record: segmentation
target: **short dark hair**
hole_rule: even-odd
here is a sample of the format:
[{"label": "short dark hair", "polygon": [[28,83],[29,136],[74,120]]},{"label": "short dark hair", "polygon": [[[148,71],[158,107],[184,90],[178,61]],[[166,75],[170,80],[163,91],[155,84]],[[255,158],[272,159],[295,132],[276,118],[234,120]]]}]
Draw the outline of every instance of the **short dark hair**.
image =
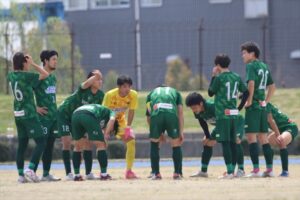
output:
[{"label": "short dark hair", "polygon": [[132,83],[132,79],[128,76],[126,75],[122,75],[118,77],[117,81],[117,85],[120,86],[124,85],[125,84],[129,84],[131,87]]},{"label": "short dark hair", "polygon": [[187,107],[190,107],[194,105],[199,105],[201,103],[205,103],[206,100],[204,99],[202,95],[196,92],[192,92],[191,94],[190,92],[186,98],[185,102]]},{"label": "short dark hair", "polygon": [[259,45],[257,43],[249,41],[250,42],[246,42],[241,45],[241,51],[245,50],[246,51],[249,53],[252,53],[253,52],[256,58],[259,58],[260,54],[260,52]]},{"label": "short dark hair", "polygon": [[94,75],[93,71],[92,71],[88,73],[87,78],[88,79],[93,76],[94,76]]},{"label": "short dark hair", "polygon": [[45,64],[45,60],[48,60],[48,62],[51,57],[56,55],[57,57],[58,55],[57,51],[53,50],[43,50],[40,54],[40,59],[44,66]]},{"label": "short dark hair", "polygon": [[220,65],[222,69],[223,68],[228,68],[229,65],[231,61],[228,55],[224,54],[218,54],[215,58],[215,62],[214,60],[215,65]]},{"label": "short dark hair", "polygon": [[22,52],[18,52],[14,54],[13,59],[13,66],[14,70],[23,70],[24,68],[24,63],[28,62],[26,61],[26,57]]}]

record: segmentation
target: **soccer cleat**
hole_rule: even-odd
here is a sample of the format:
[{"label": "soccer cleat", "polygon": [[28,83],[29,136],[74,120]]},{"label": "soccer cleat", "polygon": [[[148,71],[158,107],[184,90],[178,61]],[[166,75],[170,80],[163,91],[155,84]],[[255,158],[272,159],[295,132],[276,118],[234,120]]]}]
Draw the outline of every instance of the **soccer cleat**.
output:
[{"label": "soccer cleat", "polygon": [[281,177],[289,177],[289,172],[287,171],[282,171],[282,173],[278,176]]},{"label": "soccer cleat", "polygon": [[65,178],[66,181],[73,181],[74,179],[74,175],[71,173],[69,173]]},{"label": "soccer cleat", "polygon": [[81,175],[77,175],[74,177],[74,181],[83,181],[84,180]]},{"label": "soccer cleat", "polygon": [[100,179],[101,181],[112,180],[112,177],[108,174],[104,175],[100,174]]},{"label": "soccer cleat", "polygon": [[222,174],[224,175],[217,177],[220,179],[233,179],[234,177],[233,173],[229,174],[226,172],[224,173]]},{"label": "soccer cleat", "polygon": [[202,177],[207,178],[208,176],[208,174],[209,173],[200,171],[196,173],[191,175],[190,177]]},{"label": "soccer cleat", "polygon": [[274,177],[273,171],[271,170],[265,170],[267,171],[263,172],[262,177]]},{"label": "soccer cleat", "polygon": [[62,178],[58,178],[50,174],[47,176],[43,176],[41,179],[41,181],[45,181],[52,182],[60,181],[61,179]]},{"label": "soccer cleat", "polygon": [[30,181],[28,180],[27,180],[25,176],[19,176],[18,181],[20,183],[27,183]]},{"label": "soccer cleat", "polygon": [[262,175],[259,170],[255,171],[253,171],[255,170],[251,171],[251,173],[243,177],[248,178],[258,178],[262,177]]},{"label": "soccer cleat", "polygon": [[135,173],[131,170],[127,170],[125,174],[125,178],[128,179],[137,179],[138,178]]},{"label": "soccer cleat", "polygon": [[37,183],[40,181],[39,178],[34,171],[30,169],[26,169],[24,173],[25,177],[31,181]]},{"label": "soccer cleat", "polygon": [[86,178],[84,179],[89,180],[95,180],[100,178],[93,175],[95,174],[92,173],[90,173],[84,177]]},{"label": "soccer cleat", "polygon": [[157,174],[153,174],[151,178],[151,180],[161,180],[162,178],[161,174],[159,173]]},{"label": "soccer cleat", "polygon": [[151,172],[149,175],[149,176],[146,177],[149,179],[150,179],[156,174]]},{"label": "soccer cleat", "polygon": [[235,177],[240,178],[245,176],[245,171],[241,169],[238,169],[235,175]]},{"label": "soccer cleat", "polygon": [[173,179],[176,180],[180,180],[184,177],[180,174],[174,173],[173,175]]}]

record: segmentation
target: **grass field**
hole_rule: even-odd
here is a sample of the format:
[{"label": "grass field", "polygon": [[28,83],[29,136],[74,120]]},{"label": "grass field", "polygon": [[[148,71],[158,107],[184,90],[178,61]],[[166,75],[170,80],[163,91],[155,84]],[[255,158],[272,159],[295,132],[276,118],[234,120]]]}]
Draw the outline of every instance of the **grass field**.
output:
[{"label": "grass field", "polygon": [[[278,106],[282,111],[287,114],[298,124],[300,124],[300,89],[278,89],[273,97],[272,102]],[[15,129],[14,120],[12,110],[12,105],[13,101],[11,96],[5,95],[0,95],[0,134],[15,134]],[[147,92],[139,92],[139,107],[136,113],[133,124],[134,130],[138,133],[143,133],[147,132],[148,128],[145,117],[145,101]],[[193,115],[189,109],[185,108],[184,110],[185,124],[185,132],[195,132],[199,131],[199,127],[196,120],[195,120]],[[67,95],[58,95],[58,103],[65,99]],[[201,91],[201,93],[207,98],[207,91]],[[184,99],[189,92],[183,92],[182,94]]]},{"label": "grass field", "polygon": [[[70,199],[74,200],[107,199],[129,200],[164,199],[176,200],[178,199],[189,200],[193,199],[220,200],[298,200],[300,197],[300,192],[299,188],[300,182],[300,165],[291,165],[290,170],[291,176],[288,178],[281,178],[277,177],[271,178],[267,178],[222,180],[217,178],[224,170],[225,166],[209,166],[209,178],[189,178],[190,175],[198,170],[198,167],[184,167],[185,178],[183,180],[175,181],[171,178],[172,174],[172,167],[162,167],[161,171],[163,178],[161,181],[153,181],[146,178],[149,173],[149,168],[136,168],[136,171],[141,178],[138,180],[128,181],[123,178],[124,169],[110,169],[109,172],[116,180],[103,182],[99,181],[68,182],[64,181],[53,183],[42,183],[36,184],[32,183],[24,184],[18,184],[16,181],[17,177],[16,170],[0,170],[1,175],[0,184],[0,200],[16,200],[20,199],[25,200],[39,199],[48,200],[63,200]],[[53,170],[53,173],[57,176],[64,177],[64,170]],[[274,170],[278,174],[281,166],[277,165]],[[249,166],[245,170],[249,172]]]}]

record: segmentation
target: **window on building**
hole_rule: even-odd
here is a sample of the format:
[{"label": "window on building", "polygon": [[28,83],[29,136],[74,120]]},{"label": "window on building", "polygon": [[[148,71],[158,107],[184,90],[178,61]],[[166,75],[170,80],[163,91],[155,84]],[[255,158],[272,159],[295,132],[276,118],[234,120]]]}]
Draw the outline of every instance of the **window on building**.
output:
[{"label": "window on building", "polygon": [[91,8],[95,9],[116,8],[129,8],[130,6],[130,0],[91,0]]},{"label": "window on building", "polygon": [[231,0],[209,0],[209,3],[214,4],[219,4],[230,3],[233,1]]},{"label": "window on building", "polygon": [[141,7],[158,7],[162,6],[162,0],[141,0]]},{"label": "window on building", "polygon": [[65,10],[69,11],[82,10],[87,10],[88,8],[88,0],[64,0],[63,3],[64,1]]},{"label": "window on building", "polygon": [[268,16],[268,0],[244,0],[244,12],[245,18],[252,19],[256,18],[260,18]]}]

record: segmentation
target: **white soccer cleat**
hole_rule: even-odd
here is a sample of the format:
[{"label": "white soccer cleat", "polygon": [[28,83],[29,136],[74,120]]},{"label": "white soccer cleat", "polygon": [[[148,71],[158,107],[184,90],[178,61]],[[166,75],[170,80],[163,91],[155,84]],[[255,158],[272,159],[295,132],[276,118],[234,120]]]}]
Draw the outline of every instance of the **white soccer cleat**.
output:
[{"label": "white soccer cleat", "polygon": [[240,169],[238,169],[235,175],[235,177],[240,178],[245,176],[245,171]]},{"label": "white soccer cleat", "polygon": [[262,176],[262,174],[258,171],[256,172],[252,171],[251,173],[243,177],[248,178],[261,178]]},{"label": "white soccer cleat", "polygon": [[229,174],[225,172],[223,175],[218,177],[220,179],[233,179],[234,177],[233,173]]},{"label": "white soccer cleat", "polygon": [[69,173],[65,178],[66,181],[73,181],[74,179],[74,175],[71,173]]},{"label": "white soccer cleat", "polygon": [[31,181],[37,183],[40,181],[39,178],[34,171],[30,169],[26,169],[24,173],[25,177]]},{"label": "white soccer cleat", "polygon": [[93,173],[90,173],[84,177],[86,178],[84,179],[89,180],[96,180],[101,178],[95,176]]},{"label": "white soccer cleat", "polygon": [[54,182],[62,180],[60,179],[62,178],[58,178],[50,174],[47,176],[43,176],[41,179],[41,181],[50,182]]},{"label": "white soccer cleat", "polygon": [[25,176],[19,176],[18,181],[20,183],[27,183],[30,181],[28,180],[27,180]]},{"label": "white soccer cleat", "polygon": [[274,177],[274,175],[273,171],[265,171],[264,173],[263,171],[262,177],[266,178],[267,177]]},{"label": "white soccer cleat", "polygon": [[190,177],[202,177],[207,178],[208,176],[208,174],[209,173],[200,171],[196,173],[191,175]]}]

